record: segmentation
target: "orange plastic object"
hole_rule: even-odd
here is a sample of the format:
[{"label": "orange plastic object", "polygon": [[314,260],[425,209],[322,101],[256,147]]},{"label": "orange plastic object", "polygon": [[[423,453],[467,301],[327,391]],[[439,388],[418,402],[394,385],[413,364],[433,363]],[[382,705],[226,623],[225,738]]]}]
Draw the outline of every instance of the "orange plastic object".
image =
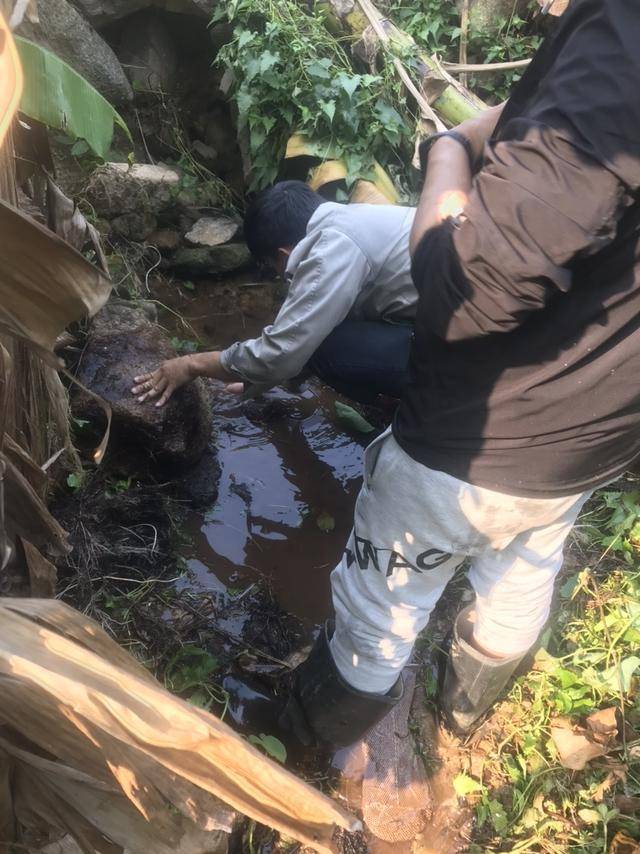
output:
[{"label": "orange plastic object", "polygon": [[22,95],[23,83],[22,69],[15,45],[9,28],[2,14],[0,14],[0,146],[2,145],[8,129],[17,110]]}]

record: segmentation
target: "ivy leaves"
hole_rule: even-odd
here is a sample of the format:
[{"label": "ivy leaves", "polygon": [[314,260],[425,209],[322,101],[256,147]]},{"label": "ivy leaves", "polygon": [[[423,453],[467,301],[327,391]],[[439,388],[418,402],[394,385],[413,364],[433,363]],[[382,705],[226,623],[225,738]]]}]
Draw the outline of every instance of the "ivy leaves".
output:
[{"label": "ivy leaves", "polygon": [[382,75],[355,72],[341,46],[329,33],[320,17],[309,13],[293,0],[282,0],[276,4],[255,0],[239,0],[227,5],[227,16],[235,23],[234,40],[222,49],[219,59],[232,71],[235,82],[232,94],[238,109],[240,130],[247,136],[253,169],[253,189],[259,188],[275,181],[288,139],[296,132],[314,140],[320,153],[331,151],[331,157],[343,158],[348,166],[347,184],[370,172],[376,159],[385,164],[404,140],[411,141],[412,121],[405,119],[394,105],[395,91]]}]

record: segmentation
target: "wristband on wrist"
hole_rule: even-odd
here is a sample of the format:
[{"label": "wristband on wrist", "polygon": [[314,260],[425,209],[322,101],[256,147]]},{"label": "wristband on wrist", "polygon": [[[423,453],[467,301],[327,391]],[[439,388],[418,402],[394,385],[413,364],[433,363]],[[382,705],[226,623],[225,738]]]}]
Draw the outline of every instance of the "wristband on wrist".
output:
[{"label": "wristband on wrist", "polygon": [[474,164],[474,156],[472,147],[470,141],[461,133],[455,130],[446,130],[432,135],[419,144],[419,154],[420,166],[423,177],[426,173],[429,153],[432,146],[438,139],[445,137],[449,137],[462,145],[466,152],[472,169]]}]

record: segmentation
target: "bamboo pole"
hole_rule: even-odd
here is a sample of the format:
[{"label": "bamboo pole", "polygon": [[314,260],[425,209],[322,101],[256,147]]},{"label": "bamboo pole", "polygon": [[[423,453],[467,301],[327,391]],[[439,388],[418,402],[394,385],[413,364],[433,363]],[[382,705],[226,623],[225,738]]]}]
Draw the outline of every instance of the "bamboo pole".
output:
[{"label": "bamboo pole", "polygon": [[[396,46],[399,51],[413,51],[418,55],[420,77],[419,86],[422,93],[437,116],[448,126],[454,126],[486,109],[486,104],[457,81],[448,73],[436,57],[430,57],[419,51],[414,39],[408,34],[400,29],[388,18],[384,17],[370,0],[356,0],[357,14],[355,10],[345,14],[342,0],[321,0],[318,5],[328,11],[334,21],[356,41],[362,37],[370,25],[377,36],[379,28],[383,29],[388,38],[384,45],[390,52]],[[372,16],[376,22],[375,29],[372,24]]]}]

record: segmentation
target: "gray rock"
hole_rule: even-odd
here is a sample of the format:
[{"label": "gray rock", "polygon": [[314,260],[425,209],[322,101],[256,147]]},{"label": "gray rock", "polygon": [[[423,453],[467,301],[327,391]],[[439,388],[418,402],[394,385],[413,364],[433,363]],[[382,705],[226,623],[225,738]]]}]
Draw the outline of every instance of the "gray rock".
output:
[{"label": "gray rock", "polygon": [[166,20],[153,10],[140,12],[130,17],[127,21],[121,37],[118,53],[121,62],[133,87],[136,92],[172,92],[175,88],[177,81],[178,60],[176,47]]},{"label": "gray rock", "polygon": [[180,246],[182,241],[180,233],[171,229],[159,229],[148,235],[146,239],[147,244],[155,247],[162,252],[167,251],[175,251]]},{"label": "gray rock", "polygon": [[133,99],[133,90],[115,53],[95,30],[67,0],[40,0],[38,7],[39,23],[25,23],[20,30],[22,34],[47,47],[67,62],[96,88],[111,104],[118,105],[129,102]]},{"label": "gray rock", "polygon": [[157,214],[173,205],[180,189],[181,174],[179,170],[162,164],[151,165],[146,164],[106,163],[94,172],[87,187],[85,197],[99,216],[112,217],[125,213],[144,211],[151,214]]},{"label": "gray rock", "polygon": [[136,241],[143,241],[157,229],[157,221],[154,215],[147,212],[142,211],[122,214],[111,221],[111,231],[121,237]]},{"label": "gray rock", "polygon": [[197,15],[211,19],[213,12],[218,4],[217,0],[74,0],[77,6],[94,26],[101,27],[126,17],[142,9],[154,7],[177,13]]},{"label": "gray rock", "polygon": [[[211,434],[211,415],[203,385],[198,382],[188,384],[177,391],[165,407],[159,409],[151,402],[139,403],[130,390],[134,383],[134,377],[154,369],[165,360],[174,357],[175,353],[165,332],[151,322],[144,311],[117,301],[111,301],[95,318],[89,333],[78,373],[79,381],[109,403],[113,411],[112,442],[125,444],[136,453],[142,452],[167,466],[184,466],[194,464],[206,450]],[[73,398],[73,410],[77,417],[100,422],[104,417],[94,399],[82,391]]]},{"label": "gray rock", "polygon": [[178,250],[169,262],[171,267],[177,271],[189,274],[195,274],[217,276],[235,272],[247,267],[251,261],[251,255],[246,245],[241,243],[233,243],[207,248],[183,248]]},{"label": "gray rock", "polygon": [[[194,222],[199,218],[201,209],[218,207],[219,201],[215,194],[216,188],[213,183],[194,184],[187,189],[183,185],[183,175],[179,169],[160,163],[154,165],[148,164],[107,163],[95,170],[90,179],[84,194],[98,216],[110,218],[126,213],[143,212],[156,216],[165,213],[163,224],[177,221],[182,213],[194,209],[197,213],[191,218]],[[188,228],[192,225],[190,217]]]},{"label": "gray rock", "polygon": [[147,8],[153,5],[153,0],[75,0],[76,5],[93,25],[99,27],[110,23],[132,14],[141,9]]},{"label": "gray rock", "polygon": [[185,236],[185,240],[193,246],[208,247],[215,247],[229,242],[238,232],[239,228],[239,224],[235,221],[227,217],[204,217],[199,219]]}]

